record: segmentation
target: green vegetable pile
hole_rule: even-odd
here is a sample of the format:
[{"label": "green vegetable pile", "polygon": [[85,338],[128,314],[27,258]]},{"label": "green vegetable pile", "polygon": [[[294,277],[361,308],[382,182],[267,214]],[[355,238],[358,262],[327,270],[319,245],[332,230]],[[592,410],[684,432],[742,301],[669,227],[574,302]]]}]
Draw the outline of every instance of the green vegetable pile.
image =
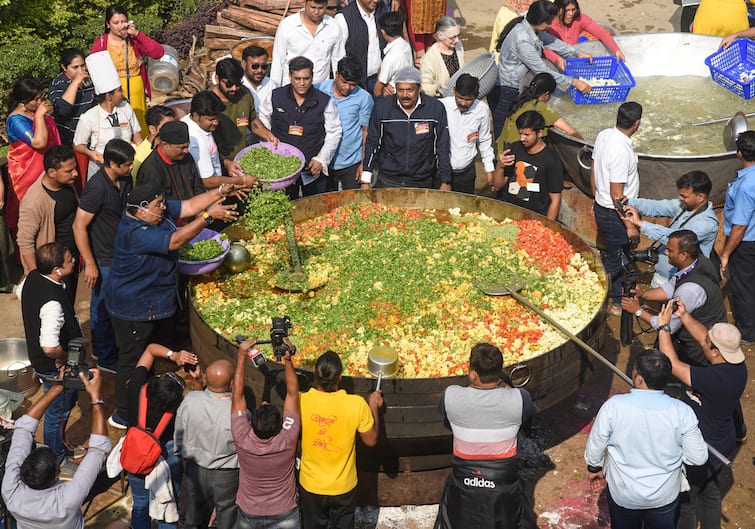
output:
[{"label": "green vegetable pile", "polygon": [[275,153],[264,147],[255,147],[246,152],[239,160],[240,165],[246,174],[254,175],[263,180],[273,180],[286,177],[299,170],[301,163],[300,159],[296,156],[285,156]]},{"label": "green vegetable pile", "polygon": [[238,222],[256,235],[260,236],[279,227],[283,216],[293,208],[285,192],[281,190],[268,192],[262,190],[258,188],[254,188],[249,191],[246,203],[246,212],[240,217]]},{"label": "green vegetable pile", "polygon": [[204,261],[212,259],[222,254],[224,250],[221,244],[216,240],[212,238],[199,241],[195,243],[188,243],[180,248],[179,253],[179,258],[183,261]]}]

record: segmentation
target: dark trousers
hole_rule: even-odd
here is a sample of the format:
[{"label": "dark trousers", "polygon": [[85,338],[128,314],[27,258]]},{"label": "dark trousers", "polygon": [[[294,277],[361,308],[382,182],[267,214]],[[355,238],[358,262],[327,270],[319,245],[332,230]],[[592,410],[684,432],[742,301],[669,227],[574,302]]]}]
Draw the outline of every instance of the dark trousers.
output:
[{"label": "dark trousers", "polygon": [[327,178],[327,191],[330,192],[339,190],[339,182],[342,190],[360,189],[360,183],[356,178],[357,170],[361,163],[361,161],[351,166],[339,169],[330,168],[328,177]]},{"label": "dark trousers", "polygon": [[332,496],[313,494],[300,487],[300,499],[303,529],[353,529],[355,520],[356,496],[356,488],[344,494]]},{"label": "dark trousers", "polygon": [[721,503],[723,498],[733,484],[733,477],[731,468],[724,465],[714,466],[708,463],[702,466],[686,467],[690,490],[681,494],[679,502],[679,516],[676,529],[697,529],[699,520],[702,529],[720,529],[722,512]]},{"label": "dark trousers", "polygon": [[[300,197],[304,197],[311,196],[327,192],[328,179],[322,171],[318,178],[308,184],[304,184],[301,176],[297,179],[295,183],[287,188],[286,192],[290,199],[294,200]],[[306,168],[302,171],[302,175],[310,176],[311,174]]]},{"label": "dark trousers", "polygon": [[476,168],[474,160],[470,165],[458,171],[452,169],[452,190],[456,192],[471,194],[475,194]]},{"label": "dark trousers", "polygon": [[117,413],[124,420],[128,420],[128,397],[127,384],[138,361],[149,343],[158,343],[171,347],[174,341],[175,329],[174,316],[162,320],[140,321],[129,321],[111,317],[117,344],[119,349],[118,366],[115,377],[115,397]]},{"label": "dark trousers", "polygon": [[202,467],[191,461],[187,461],[182,487],[182,491],[185,495],[186,507],[184,529],[203,529],[207,528],[214,508],[216,512],[216,529],[236,529],[238,509],[235,501],[239,480],[239,469],[209,469]]},{"label": "dark trousers", "polygon": [[672,502],[662,507],[646,509],[629,509],[622,507],[615,502],[611,496],[609,489],[607,494],[610,520],[612,529],[674,529],[677,508],[679,501],[678,497]]},{"label": "dark trousers", "polygon": [[493,138],[494,142],[499,137],[508,114],[509,109],[518,96],[518,91],[517,89],[504,86],[498,86],[493,90],[498,89],[497,99],[495,97],[495,106],[491,105],[493,126]]},{"label": "dark trousers", "polygon": [[385,175],[381,172],[378,173],[377,181],[374,187],[377,188],[435,188],[435,180],[433,176],[420,177],[404,175],[392,176]]},{"label": "dark trousers", "polygon": [[115,368],[117,364],[117,349],[115,336],[110,316],[105,303],[105,289],[109,276],[110,266],[98,265],[99,275],[97,281],[91,291],[90,310],[90,325],[93,355],[98,359],[98,363],[109,368]]},{"label": "dark trousers", "polygon": [[594,203],[594,214],[599,234],[603,239],[605,254],[603,261],[606,271],[610,276],[612,291],[614,305],[620,305],[621,301],[621,282],[623,274],[620,254],[621,250],[629,244],[629,242],[625,227],[615,210],[602,207]]},{"label": "dark trousers", "polygon": [[731,293],[730,300],[736,324],[740,331],[743,340],[755,341],[755,241],[742,241],[729,258],[728,268],[731,284]]}]

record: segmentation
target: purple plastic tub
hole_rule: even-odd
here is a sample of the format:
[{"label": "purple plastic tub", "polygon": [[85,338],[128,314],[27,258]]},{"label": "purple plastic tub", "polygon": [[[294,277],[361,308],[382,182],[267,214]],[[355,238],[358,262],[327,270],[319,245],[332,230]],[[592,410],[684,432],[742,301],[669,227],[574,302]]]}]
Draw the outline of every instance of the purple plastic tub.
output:
[{"label": "purple plastic tub", "polygon": [[272,142],[261,142],[249,146],[243,149],[235,156],[234,161],[238,162],[244,154],[253,148],[258,147],[264,147],[274,153],[285,156],[295,156],[299,158],[300,164],[298,170],[288,176],[272,180],[262,180],[263,184],[263,189],[268,190],[278,190],[286,188],[293,184],[297,179],[304,166],[305,158],[302,152],[294,146],[283,142],[279,142],[276,148]]},{"label": "purple plastic tub", "polygon": [[215,270],[221,266],[230,249],[230,241],[226,240],[221,240],[219,232],[204,228],[199,234],[188,242],[193,243],[211,238],[217,240],[221,245],[224,251],[218,256],[209,260],[197,261],[184,261],[179,258],[178,263],[178,271],[185,275],[194,276],[209,273]]}]

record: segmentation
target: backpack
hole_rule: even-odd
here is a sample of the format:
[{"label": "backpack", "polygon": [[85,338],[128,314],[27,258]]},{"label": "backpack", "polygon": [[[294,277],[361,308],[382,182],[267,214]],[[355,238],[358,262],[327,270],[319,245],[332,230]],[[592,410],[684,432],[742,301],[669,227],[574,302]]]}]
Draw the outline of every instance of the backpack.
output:
[{"label": "backpack", "polygon": [[162,416],[153,433],[146,426],[146,420],[148,403],[146,394],[147,384],[141,388],[140,394],[138,424],[129,427],[122,445],[120,459],[121,465],[128,473],[143,475],[149,474],[155,467],[163,449],[159,439],[173,417],[173,412],[165,412]]}]

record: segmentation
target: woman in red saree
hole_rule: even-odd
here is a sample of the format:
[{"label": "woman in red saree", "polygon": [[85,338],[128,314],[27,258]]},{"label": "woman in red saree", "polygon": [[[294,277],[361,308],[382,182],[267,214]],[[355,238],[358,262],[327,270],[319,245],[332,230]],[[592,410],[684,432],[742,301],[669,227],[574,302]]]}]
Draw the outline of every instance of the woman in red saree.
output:
[{"label": "woman in red saree", "polygon": [[46,150],[55,145],[60,145],[60,137],[53,117],[47,113],[51,111],[51,106],[43,100],[43,86],[32,77],[22,77],[13,85],[8,100],[8,116],[6,124],[10,148],[7,156],[9,177],[11,182],[6,207],[6,222],[12,233],[16,232],[19,210],[19,204],[29,188],[40,176],[44,172],[43,159]]}]

